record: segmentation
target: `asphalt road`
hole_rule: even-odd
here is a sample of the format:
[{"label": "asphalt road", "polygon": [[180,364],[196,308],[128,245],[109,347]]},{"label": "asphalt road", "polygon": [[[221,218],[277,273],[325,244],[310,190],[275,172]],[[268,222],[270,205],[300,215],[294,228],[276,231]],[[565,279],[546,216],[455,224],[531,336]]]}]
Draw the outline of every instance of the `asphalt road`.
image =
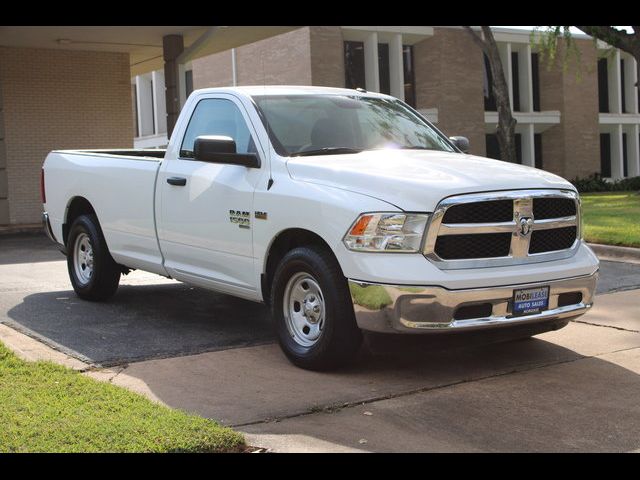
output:
[{"label": "asphalt road", "polygon": [[[123,278],[116,296],[106,303],[85,302],[76,297],[69,282],[64,258],[46,237],[39,235],[0,236],[0,321],[84,361],[101,366],[111,366],[155,358],[164,358],[274,342],[266,307],[260,304],[189,286],[151,274],[136,271]],[[602,261],[598,294],[640,287],[640,265]],[[429,339],[417,340],[417,347],[431,346]],[[399,340],[403,348],[416,340]],[[384,349],[377,337],[370,343]]]}]

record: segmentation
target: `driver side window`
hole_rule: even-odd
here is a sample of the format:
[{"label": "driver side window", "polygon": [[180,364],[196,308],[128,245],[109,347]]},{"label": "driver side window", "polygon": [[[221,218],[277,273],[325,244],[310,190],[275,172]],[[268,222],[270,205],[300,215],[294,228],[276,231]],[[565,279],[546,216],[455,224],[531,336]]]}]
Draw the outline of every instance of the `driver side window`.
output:
[{"label": "driver side window", "polygon": [[239,109],[232,101],[225,99],[204,99],[197,104],[188,125],[180,150],[180,156],[184,158],[193,158],[193,151],[195,139],[202,135],[219,135],[231,137],[235,141],[237,153],[258,153],[255,144],[244,119]]}]

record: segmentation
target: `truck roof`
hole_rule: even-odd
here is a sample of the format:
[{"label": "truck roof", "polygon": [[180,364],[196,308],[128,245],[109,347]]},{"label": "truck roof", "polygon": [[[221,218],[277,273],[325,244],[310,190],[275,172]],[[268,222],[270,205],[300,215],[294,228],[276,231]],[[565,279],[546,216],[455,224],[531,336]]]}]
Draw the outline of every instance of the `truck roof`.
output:
[{"label": "truck roof", "polygon": [[327,94],[340,95],[361,96],[387,98],[393,98],[388,95],[372,92],[342,88],[311,86],[289,85],[256,85],[252,86],[220,87],[195,90],[194,93],[236,93],[249,96],[268,95],[298,95]]}]

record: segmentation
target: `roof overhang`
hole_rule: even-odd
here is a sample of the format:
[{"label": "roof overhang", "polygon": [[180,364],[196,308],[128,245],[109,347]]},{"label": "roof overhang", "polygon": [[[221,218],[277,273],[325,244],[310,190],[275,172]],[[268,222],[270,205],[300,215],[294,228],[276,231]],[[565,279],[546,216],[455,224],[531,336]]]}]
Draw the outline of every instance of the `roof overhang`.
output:
[{"label": "roof overhang", "polygon": [[217,27],[199,26],[2,26],[0,30],[0,46],[58,49],[66,50],[104,51],[129,53],[132,76],[163,68],[163,37],[167,35],[183,35],[185,50],[195,47],[190,53],[189,60],[234,48],[299,28],[295,26],[221,26]]}]

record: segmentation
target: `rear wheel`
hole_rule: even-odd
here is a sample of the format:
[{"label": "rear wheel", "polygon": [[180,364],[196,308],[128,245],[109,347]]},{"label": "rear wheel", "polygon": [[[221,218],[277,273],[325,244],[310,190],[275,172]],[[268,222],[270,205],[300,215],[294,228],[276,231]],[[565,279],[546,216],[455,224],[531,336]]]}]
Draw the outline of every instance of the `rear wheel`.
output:
[{"label": "rear wheel", "polygon": [[109,252],[97,219],[96,215],[80,215],[71,226],[67,243],[68,247],[67,260],[69,276],[74,289],[77,295],[86,300],[97,301],[105,300],[114,295],[118,287],[121,273],[119,265],[114,261]]},{"label": "rear wheel", "polygon": [[357,352],[362,340],[361,332],[357,327],[347,284],[337,261],[331,252],[316,246],[295,248],[286,254],[275,271],[271,299],[271,306],[274,325],[281,348],[292,363],[300,367],[313,370],[324,370],[338,367],[351,361]]}]

